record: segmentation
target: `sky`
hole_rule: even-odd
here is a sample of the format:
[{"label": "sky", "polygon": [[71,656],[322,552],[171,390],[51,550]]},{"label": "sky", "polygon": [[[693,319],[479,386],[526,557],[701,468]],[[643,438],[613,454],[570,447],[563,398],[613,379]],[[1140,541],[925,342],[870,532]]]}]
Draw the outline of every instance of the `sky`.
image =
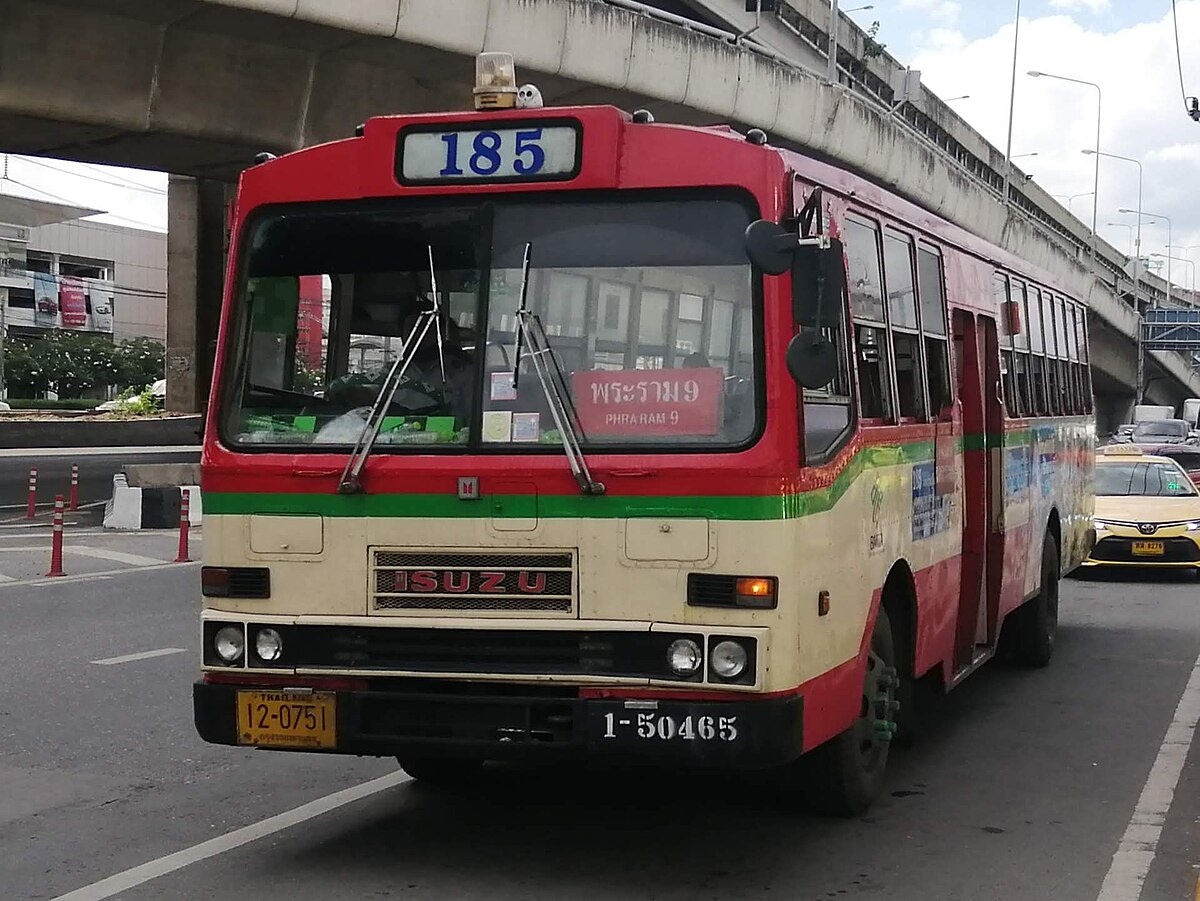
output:
[{"label": "sky", "polygon": [[[1170,0],[1021,0],[1012,154],[1014,164],[1091,226],[1095,157],[1080,152],[1096,146],[1097,89],[1026,73],[1031,70],[1092,82],[1101,87],[1100,151],[1140,160],[1143,173],[1142,211],[1170,218],[1172,255],[1200,259],[1200,124],[1185,116]],[[873,9],[849,13],[862,28],[879,21],[877,38],[895,58],[921,72],[922,84],[944,99],[970,95],[950,105],[996,147],[1005,148],[1008,123],[1016,0],[874,0]],[[1134,163],[1100,158],[1097,222],[1100,235],[1123,252],[1129,252],[1130,228],[1108,222],[1136,223],[1136,215],[1118,213],[1119,208],[1138,208],[1138,169]],[[1187,96],[1200,95],[1200,0],[1177,0],[1182,76]],[[1167,253],[1167,221],[1142,218],[1142,254]],[[1196,270],[1194,265],[1172,260],[1172,281],[1190,287]],[[845,10],[862,4],[841,0]]]},{"label": "sky", "polygon": [[[1170,0],[1021,0],[1012,152],[1016,164],[1090,226],[1095,159],[1079,152],[1096,144],[1096,89],[1026,73],[1029,69],[1097,83],[1102,91],[1100,150],[1141,161],[1143,168],[1143,211],[1171,218],[1173,256],[1200,259],[1200,125],[1184,115]],[[924,85],[943,98],[969,97],[951,102],[954,109],[1001,150],[1006,143],[1016,0],[874,0],[871,9],[856,11],[858,0],[840,0],[841,8],[863,27],[879,22],[877,38],[899,60],[921,72]],[[7,180],[0,180],[0,191],[69,202],[107,211],[101,220],[162,230],[166,229],[166,175],[10,155]],[[1117,210],[1138,207],[1137,166],[1131,163],[1101,158],[1097,218],[1100,235],[1122,251],[1130,252],[1131,228],[1109,222],[1135,223],[1137,217]],[[1177,0],[1184,91],[1200,96],[1200,0]],[[1168,236],[1165,219],[1142,218],[1142,254],[1167,253]],[[1190,287],[1196,266],[1172,260],[1172,280]]]}]

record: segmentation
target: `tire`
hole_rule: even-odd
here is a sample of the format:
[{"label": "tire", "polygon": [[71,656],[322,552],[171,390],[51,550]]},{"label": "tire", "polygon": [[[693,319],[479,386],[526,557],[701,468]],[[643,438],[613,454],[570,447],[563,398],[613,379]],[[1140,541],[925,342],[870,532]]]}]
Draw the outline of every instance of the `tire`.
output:
[{"label": "tire", "polygon": [[805,805],[815,812],[832,816],[853,816],[863,813],[883,790],[895,709],[896,669],[895,641],[886,612],[881,605],[875,622],[865,674],[860,715],[849,729],[804,756],[786,768],[786,779],[796,780],[795,789]]},{"label": "tire", "polygon": [[1038,594],[1013,613],[1012,632],[1008,647],[1013,657],[1019,664],[1033,668],[1044,668],[1050,663],[1054,650],[1058,623],[1060,568],[1058,544],[1048,531],[1043,541],[1041,572],[1041,587]]},{"label": "tire", "polygon": [[477,775],[483,764],[482,759],[470,758],[415,756],[402,755],[396,758],[400,767],[414,779],[422,783],[441,786],[455,786]]}]

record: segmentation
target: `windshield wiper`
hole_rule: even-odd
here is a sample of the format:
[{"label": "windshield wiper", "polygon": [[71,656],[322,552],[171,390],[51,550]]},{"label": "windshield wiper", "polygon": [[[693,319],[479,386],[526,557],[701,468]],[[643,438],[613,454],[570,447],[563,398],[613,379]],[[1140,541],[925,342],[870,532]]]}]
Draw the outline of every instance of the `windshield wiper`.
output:
[{"label": "windshield wiper", "polygon": [[572,473],[582,493],[586,495],[601,495],[605,493],[605,485],[593,478],[586,461],[575,426],[577,415],[569,388],[557,358],[551,349],[541,319],[529,310],[527,300],[532,243],[526,243],[524,253],[519,305],[517,312],[517,334],[514,358],[513,387],[517,389],[522,353],[529,358],[547,401]]},{"label": "windshield wiper", "polygon": [[431,285],[431,307],[420,313],[401,349],[401,353],[387,374],[373,403],[371,411],[350,455],[337,486],[337,494],[362,493],[361,472],[378,438],[384,418],[407,370],[414,359],[430,328],[435,325],[438,358],[443,386],[446,382],[443,350],[441,301],[438,292],[431,244],[428,248]]}]

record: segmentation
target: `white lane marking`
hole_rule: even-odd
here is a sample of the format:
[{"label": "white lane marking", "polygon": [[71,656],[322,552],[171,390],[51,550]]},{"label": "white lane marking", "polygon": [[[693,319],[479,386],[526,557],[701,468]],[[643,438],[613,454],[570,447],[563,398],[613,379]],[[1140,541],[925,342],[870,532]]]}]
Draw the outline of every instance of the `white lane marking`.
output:
[{"label": "white lane marking", "polygon": [[56,577],[48,578],[44,577],[0,583],[0,588],[6,588],[20,586],[51,586],[111,577],[157,570],[169,567],[183,567],[200,566],[200,560],[181,564],[172,562],[161,562],[152,566],[145,566],[132,568],[128,567],[73,576]]},{"label": "white lane marking", "polygon": [[0,573],[0,583],[3,583],[16,581],[16,577],[11,577]]},{"label": "white lane marking", "polygon": [[[25,583],[27,587],[39,588],[52,586],[58,583],[67,582],[75,584],[97,581],[104,581],[113,579],[112,575],[96,574],[79,576],[62,578],[64,577],[45,578]],[[125,570],[122,572],[127,572],[131,570]]]},{"label": "white lane marking", "polygon": [[159,447],[133,446],[128,447],[118,446],[37,448],[10,448],[0,449],[0,457],[60,457],[66,459],[74,457],[101,456],[139,456],[159,454],[170,455],[189,453],[199,454],[202,447],[189,445],[179,446],[172,445]]},{"label": "white lane marking", "polygon": [[1157,847],[1200,717],[1200,656],[1195,663],[1128,825],[1115,853],[1096,901],[1136,901],[1140,898],[1147,875],[1156,853]]},{"label": "white lane marking", "polygon": [[153,650],[90,661],[92,664],[108,666],[149,659],[181,653],[185,653],[187,649],[179,648],[162,648]]},{"label": "white lane marking", "polygon": [[141,567],[157,565],[167,562],[159,558],[155,558],[108,549],[77,545],[72,545],[66,541],[63,549],[65,553],[78,555]]},{"label": "white lane marking", "polygon": [[353,787],[336,792],[277,815],[127,870],[58,897],[52,901],[100,901],[191,865],[224,853],[409,781],[410,777],[402,771],[397,771]]}]

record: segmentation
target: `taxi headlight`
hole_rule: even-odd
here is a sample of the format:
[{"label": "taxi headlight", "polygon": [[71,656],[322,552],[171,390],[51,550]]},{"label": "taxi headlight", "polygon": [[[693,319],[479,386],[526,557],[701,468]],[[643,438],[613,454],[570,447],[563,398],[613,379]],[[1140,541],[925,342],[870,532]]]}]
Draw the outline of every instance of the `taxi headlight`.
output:
[{"label": "taxi headlight", "polygon": [[1189,532],[1200,531],[1200,520],[1195,521],[1190,521],[1186,523],[1186,530]]},{"label": "taxi headlight", "polygon": [[1111,525],[1109,522],[1099,519],[1094,519],[1093,526],[1096,532],[1108,531]]}]

